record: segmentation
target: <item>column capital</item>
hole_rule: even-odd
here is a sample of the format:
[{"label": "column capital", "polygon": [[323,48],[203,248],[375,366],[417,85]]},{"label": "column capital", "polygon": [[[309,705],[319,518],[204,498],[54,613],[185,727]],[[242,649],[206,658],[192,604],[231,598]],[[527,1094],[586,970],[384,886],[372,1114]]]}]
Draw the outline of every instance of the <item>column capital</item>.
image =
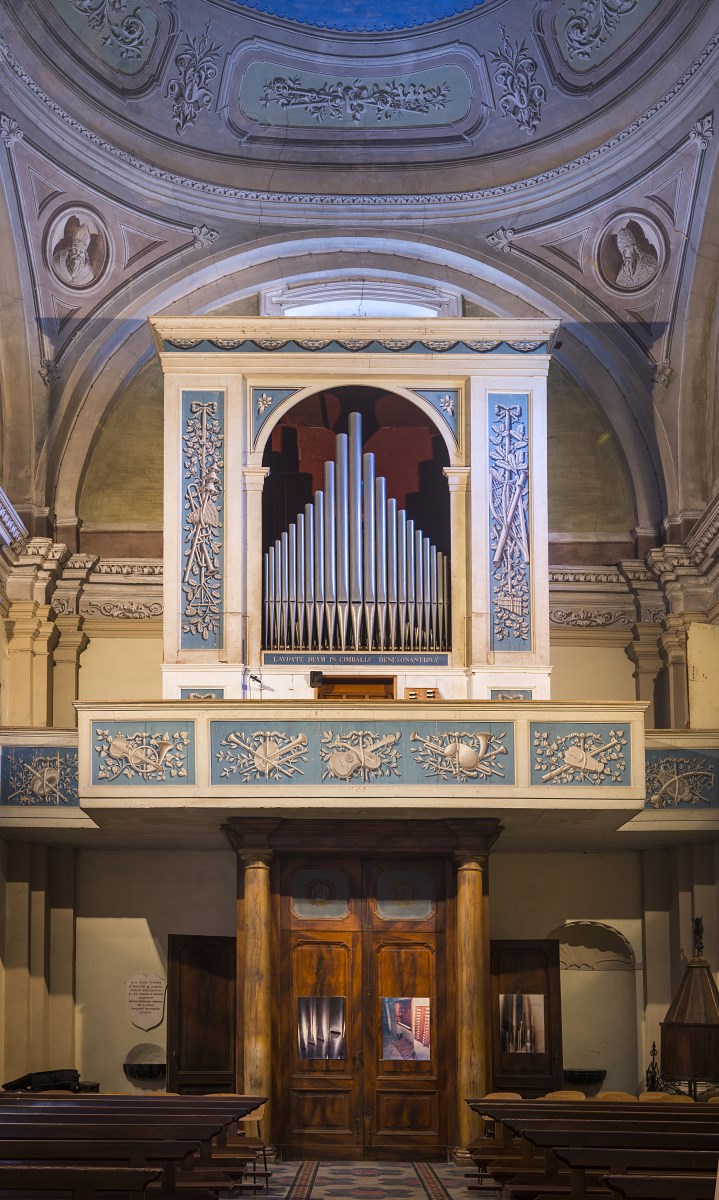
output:
[{"label": "column capital", "polygon": [[245,492],[258,492],[262,493],[265,481],[270,472],[270,467],[242,467],[242,473]]},{"label": "column capital", "polygon": [[244,863],[245,869],[256,868],[269,868],[274,855],[272,850],[255,850],[247,849],[238,851],[238,856]]},{"label": "column capital", "polygon": [[452,854],[458,870],[476,870],[481,873],[486,869],[488,860],[488,854],[479,852],[460,850],[455,850]]},{"label": "column capital", "polygon": [[466,492],[469,486],[471,470],[469,467],[445,467],[442,472],[448,481],[448,486],[450,493],[455,492]]}]

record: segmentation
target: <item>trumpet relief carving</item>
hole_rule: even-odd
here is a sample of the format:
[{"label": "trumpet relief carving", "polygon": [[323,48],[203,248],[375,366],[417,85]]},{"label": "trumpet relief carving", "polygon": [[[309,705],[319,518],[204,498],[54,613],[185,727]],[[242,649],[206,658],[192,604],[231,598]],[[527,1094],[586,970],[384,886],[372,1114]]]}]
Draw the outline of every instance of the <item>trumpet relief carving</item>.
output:
[{"label": "trumpet relief carving", "polygon": [[215,755],[220,766],[220,780],[238,776],[240,780],[250,782],[265,780],[288,781],[296,774],[304,774],[300,763],[307,764],[308,740],[305,734],[301,733],[294,737],[280,732],[263,730],[251,735],[244,735],[238,732],[232,732],[220,744],[228,749],[221,750]]},{"label": "trumpet relief carving", "polygon": [[410,737],[411,749],[417,763],[421,765],[429,777],[440,779],[445,782],[484,779],[494,776],[503,777],[504,773],[501,757],[509,752],[503,742],[504,734],[498,735],[488,732],[471,733],[465,730],[440,734],[434,738],[421,736],[416,730]]},{"label": "trumpet relief carving", "polygon": [[127,733],[97,728],[95,732],[95,752],[97,756],[95,779],[96,783],[110,783],[122,777],[128,780],[158,782],[186,778],[188,774],[187,761],[190,734],[185,730],[155,734],[140,730]]}]

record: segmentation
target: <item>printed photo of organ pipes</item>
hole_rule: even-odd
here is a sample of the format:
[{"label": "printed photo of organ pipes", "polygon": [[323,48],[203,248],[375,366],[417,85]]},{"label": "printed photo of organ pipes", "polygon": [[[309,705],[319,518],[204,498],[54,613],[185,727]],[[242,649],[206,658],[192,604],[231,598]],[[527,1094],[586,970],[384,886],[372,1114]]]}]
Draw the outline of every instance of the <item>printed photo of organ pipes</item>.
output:
[{"label": "printed photo of organ pipes", "polygon": [[430,1059],[430,999],[426,997],[422,998],[413,998],[382,997],[382,1060],[426,1061]]},{"label": "printed photo of organ pipes", "polygon": [[545,1053],[545,998],[543,994],[499,994],[501,1048],[502,1052],[517,1053]]},{"label": "printed photo of organ pipes", "polygon": [[347,1058],[345,1025],[345,997],[333,997],[311,996],[298,998],[298,1054],[300,1059],[322,1059],[343,1060]]}]

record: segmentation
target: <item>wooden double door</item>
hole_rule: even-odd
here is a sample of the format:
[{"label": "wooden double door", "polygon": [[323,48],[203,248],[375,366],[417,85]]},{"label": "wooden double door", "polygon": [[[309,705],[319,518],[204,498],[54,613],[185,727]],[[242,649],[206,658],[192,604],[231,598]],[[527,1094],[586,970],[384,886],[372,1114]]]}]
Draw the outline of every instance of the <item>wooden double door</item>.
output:
[{"label": "wooden double door", "polygon": [[278,909],[276,1057],[275,1136],[287,1154],[360,1158],[442,1158],[445,1153],[453,1122],[451,1068],[455,1055],[452,982],[448,975],[452,875],[444,858],[408,859],[378,856],[317,858],[288,856],[280,865]]}]

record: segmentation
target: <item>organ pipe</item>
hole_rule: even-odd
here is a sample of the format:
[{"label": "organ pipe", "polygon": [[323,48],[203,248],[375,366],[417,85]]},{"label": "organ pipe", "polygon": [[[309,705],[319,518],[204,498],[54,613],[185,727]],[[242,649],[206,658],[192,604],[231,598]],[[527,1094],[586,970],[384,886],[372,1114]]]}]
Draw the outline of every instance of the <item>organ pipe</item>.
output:
[{"label": "organ pipe", "polygon": [[335,458],[324,463],[323,489],[318,490],[263,557],[263,611],[266,648],[288,650],[411,650],[419,652],[449,648],[449,561],[387,492],[386,478],[376,475],[375,454],[362,452],[361,414],[350,414],[348,435],[337,435]]}]

